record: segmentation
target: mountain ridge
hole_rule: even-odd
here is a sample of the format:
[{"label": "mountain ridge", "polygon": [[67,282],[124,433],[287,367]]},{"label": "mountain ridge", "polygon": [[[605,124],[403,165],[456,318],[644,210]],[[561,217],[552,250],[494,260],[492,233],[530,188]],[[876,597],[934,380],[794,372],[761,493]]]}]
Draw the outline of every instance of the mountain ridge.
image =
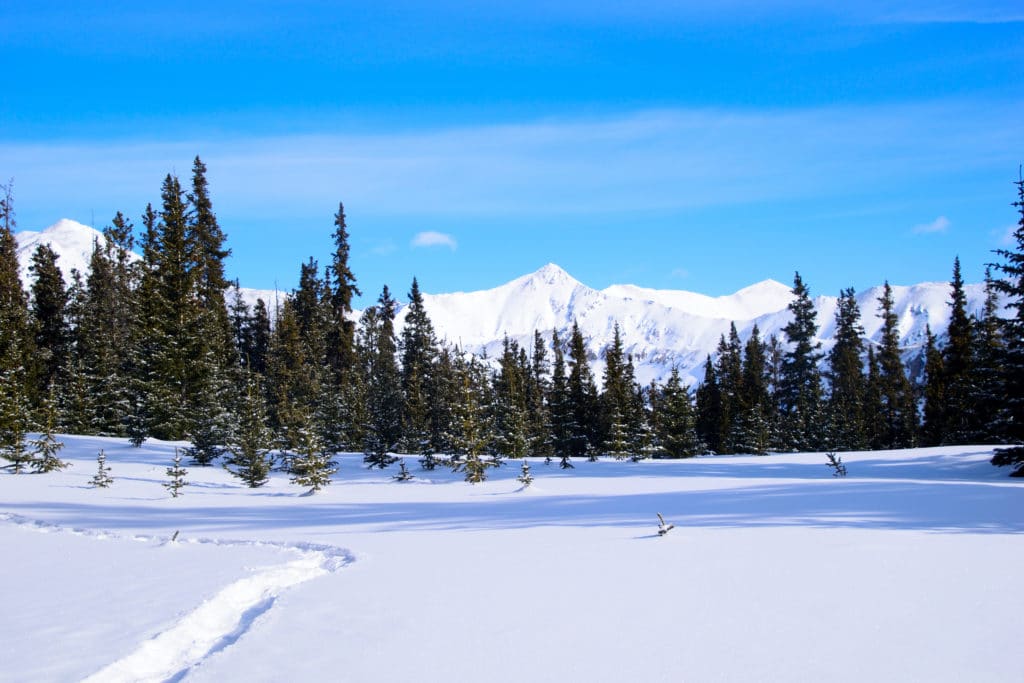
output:
[{"label": "mountain ridge", "polygon": [[[553,330],[565,341],[575,321],[579,325],[598,379],[604,368],[603,357],[618,323],[625,351],[633,357],[639,382],[664,379],[674,366],[678,368],[687,383],[694,384],[702,378],[704,360],[715,352],[720,338],[734,325],[745,342],[756,324],[764,340],[774,335],[783,340],[782,330],[791,318],[787,307],[793,296],[789,286],[769,279],[745,287],[732,294],[716,297],[683,290],[659,290],[628,284],[612,285],[602,290],[592,289],[552,262],[492,289],[423,295],[424,305],[440,339],[469,352],[495,359],[501,354],[505,337],[531,351],[535,329],[544,335],[549,346]],[[892,287],[905,361],[919,355],[928,327],[941,338],[949,324],[949,283],[930,282]],[[102,239],[101,232],[64,218],[43,231],[16,233],[23,283],[31,281],[28,265],[36,245],[48,242],[57,253],[66,276],[75,267],[85,276],[94,238]],[[880,340],[881,320],[875,315],[882,286],[875,286],[856,294],[867,338],[875,343]],[[813,299],[818,315],[818,338],[825,353],[832,347],[837,297],[820,294]],[[969,313],[979,313],[984,303],[984,285],[965,285]],[[242,288],[243,299],[251,306],[259,296],[273,309],[272,292]],[[396,317],[396,329],[401,329],[408,308],[403,304]]]}]

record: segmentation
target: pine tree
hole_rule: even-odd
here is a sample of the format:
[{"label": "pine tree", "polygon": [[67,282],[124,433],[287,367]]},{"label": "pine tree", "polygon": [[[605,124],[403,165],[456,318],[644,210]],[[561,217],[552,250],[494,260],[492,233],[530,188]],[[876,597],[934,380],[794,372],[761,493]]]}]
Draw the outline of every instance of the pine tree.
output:
[{"label": "pine tree", "polygon": [[[1018,209],[1019,220],[1013,235],[1013,248],[996,250],[996,254],[1002,259],[1001,263],[992,264],[1003,276],[993,281],[994,290],[1005,296],[1010,315],[1002,320],[1000,324],[1003,347],[1002,352],[1002,382],[1006,391],[1005,400],[1007,415],[1005,437],[1013,443],[1024,443],[1024,177],[1015,182],[1018,191],[1017,200],[1012,204]],[[1024,478],[1024,446],[1016,446],[997,450],[992,460],[993,465],[1012,467],[1011,476]]]},{"label": "pine tree", "polygon": [[596,459],[598,417],[598,407],[597,390],[589,364],[584,338],[575,320],[569,342],[569,372],[567,380],[568,398],[572,420],[569,435],[569,444],[570,454],[575,457],[587,456],[591,460]]},{"label": "pine tree", "polygon": [[789,348],[784,357],[778,393],[779,405],[782,412],[783,442],[788,450],[802,451],[815,450],[822,440],[820,435],[822,392],[818,363],[821,357],[820,342],[814,342],[817,332],[816,313],[807,288],[797,272],[794,279],[793,298],[787,309],[794,315],[792,321],[783,329],[789,343]]},{"label": "pine tree", "polygon": [[572,467],[571,460],[571,443],[573,424],[572,407],[570,401],[564,354],[557,331],[552,331],[552,343],[554,351],[554,359],[550,392],[548,398],[548,406],[551,423],[550,431],[552,435],[552,454],[560,459],[560,466],[564,469]]},{"label": "pine tree", "polygon": [[324,443],[311,428],[307,427],[300,432],[301,443],[298,455],[293,461],[291,482],[300,486],[310,488],[310,493],[314,493],[332,482],[332,477],[337,471],[337,463],[330,458]]},{"label": "pine tree", "polygon": [[947,330],[947,341],[941,355],[944,410],[938,432],[931,435],[936,443],[962,444],[969,443],[979,418],[974,400],[977,393],[974,348],[975,333],[973,321],[967,312],[967,302],[961,271],[959,258],[955,258],[951,283],[950,320]]},{"label": "pine tree", "polygon": [[64,379],[64,367],[68,357],[70,332],[67,317],[68,294],[61,271],[57,264],[58,256],[49,245],[40,244],[33,255],[30,270],[35,277],[31,289],[31,323],[34,334],[34,394],[38,397],[46,396],[52,388],[59,392]]},{"label": "pine tree", "polygon": [[943,354],[937,347],[935,337],[928,325],[926,331],[924,399],[923,408],[923,420],[921,430],[922,444],[929,446],[939,445],[945,442],[947,431],[947,388]]},{"label": "pine tree", "polygon": [[174,499],[182,495],[182,489],[190,483],[186,479],[187,471],[181,464],[182,457],[179,449],[175,449],[174,457],[172,461],[172,465],[166,469],[166,475],[169,481],[162,483]]},{"label": "pine tree", "polygon": [[26,444],[26,434],[28,430],[30,410],[22,382],[13,381],[4,385],[4,391],[0,392],[0,449],[0,456],[11,464],[5,466],[16,474],[22,473],[26,467],[32,463],[33,457]]},{"label": "pine tree", "polygon": [[866,399],[867,381],[863,370],[864,330],[860,322],[861,315],[853,288],[848,288],[840,292],[835,315],[835,344],[828,355],[828,379],[831,388],[827,406],[828,433],[826,442],[831,448],[841,450],[861,450],[867,446],[865,403]]},{"label": "pine tree", "polygon": [[99,488],[107,488],[113,483],[113,479],[110,474],[111,468],[107,466],[105,452],[101,449],[97,455],[97,461],[98,469],[96,475],[89,481],[93,486]]},{"label": "pine tree", "polygon": [[401,375],[404,398],[403,427],[406,452],[426,455],[435,449],[431,442],[430,407],[436,392],[435,367],[438,353],[437,342],[432,325],[427,314],[417,280],[414,277],[409,294],[409,302],[401,335]]},{"label": "pine tree", "polygon": [[906,374],[900,353],[899,340],[898,319],[894,311],[894,301],[889,283],[885,282],[882,295],[878,300],[880,305],[879,316],[882,320],[882,337],[878,354],[879,384],[879,394],[881,401],[881,448],[912,448],[916,442],[917,421],[916,406],[911,386]]},{"label": "pine tree", "polygon": [[737,453],[737,438],[742,417],[746,409],[743,392],[743,368],[742,345],[735,324],[731,324],[728,340],[722,335],[718,346],[715,373],[720,399],[720,410],[717,431],[718,452],[727,453]]},{"label": "pine tree", "polygon": [[688,390],[682,386],[678,368],[673,366],[669,378],[661,390],[658,402],[656,429],[661,451],[667,458],[690,458],[700,452],[700,443],[697,435],[694,412]]},{"label": "pine tree", "polygon": [[528,415],[529,444],[534,455],[549,457],[553,454],[553,436],[551,432],[551,416],[547,400],[551,390],[546,346],[543,338],[539,331],[535,330],[532,354],[530,360],[530,371],[526,388],[526,400]]},{"label": "pine tree", "polygon": [[330,293],[332,331],[328,336],[329,351],[328,356],[331,366],[336,372],[339,391],[343,391],[350,376],[355,370],[356,361],[355,350],[355,326],[351,318],[353,297],[361,294],[349,265],[350,248],[348,242],[349,237],[343,203],[339,202],[338,211],[334,218],[335,229],[332,235],[335,247],[330,270],[331,274]]},{"label": "pine tree", "polygon": [[406,467],[404,459],[400,460],[400,467],[399,472],[392,477],[397,481],[402,482],[408,481],[414,478],[414,475],[411,474]]},{"label": "pine tree", "polygon": [[41,407],[44,417],[43,429],[37,439],[30,441],[32,455],[31,466],[36,473],[45,473],[66,468],[70,465],[58,457],[59,452],[65,445],[57,439],[55,434],[57,415],[56,399],[52,390]]},{"label": "pine tree", "polygon": [[16,251],[17,245],[13,234],[16,226],[12,194],[12,183],[0,185],[0,446],[7,459],[15,458],[14,462],[18,462],[20,450],[24,447],[18,440],[23,439],[29,417],[29,378],[25,371],[31,357],[31,338],[26,294],[22,288]]},{"label": "pine tree", "polygon": [[767,453],[771,443],[771,430],[769,413],[772,409],[768,387],[766,347],[760,338],[760,332],[756,322],[744,347],[740,401],[741,412],[734,424],[733,443],[738,452],[761,455]]},{"label": "pine tree", "polygon": [[468,361],[463,360],[460,364],[459,371],[461,390],[460,400],[455,408],[457,434],[455,440],[453,463],[455,471],[462,469],[465,474],[465,480],[470,483],[479,483],[485,480],[487,468],[498,465],[496,460],[484,460],[484,455],[493,438],[492,421],[487,413],[486,392],[486,374],[484,368],[476,359],[471,357]]},{"label": "pine tree", "polygon": [[985,273],[985,299],[981,317],[975,328],[975,381],[972,402],[976,407],[976,414],[972,429],[971,440],[980,443],[1001,443],[1009,420],[1005,401],[1006,391],[1003,368],[1004,348],[999,311],[998,295],[991,272],[991,267],[987,267]]},{"label": "pine tree", "polygon": [[364,449],[364,462],[371,467],[385,468],[397,459],[388,452],[397,448],[401,440],[402,410],[403,399],[400,373],[397,365],[395,337],[393,323],[396,304],[385,285],[376,305],[365,311],[361,320],[362,332],[362,351],[366,385],[367,422]]},{"label": "pine tree", "polygon": [[255,378],[250,375],[247,384],[246,396],[240,411],[238,427],[226,447],[227,455],[222,466],[252,489],[266,484],[273,462],[270,454],[271,435],[266,425],[263,403]]},{"label": "pine tree", "polygon": [[722,421],[722,399],[716,375],[715,367],[710,356],[706,358],[703,382],[698,388],[695,395],[695,427],[698,438],[707,448],[709,452],[717,454],[722,452],[721,432],[719,427]]},{"label": "pine tree", "polygon": [[522,463],[520,476],[516,480],[523,484],[523,489],[528,488],[532,483],[534,479],[530,471],[529,462],[524,459]]},{"label": "pine tree", "polygon": [[516,459],[524,457],[529,453],[531,445],[530,435],[529,412],[526,387],[530,371],[526,358],[516,342],[505,337],[503,345],[503,353],[499,363],[499,372],[494,382],[496,430],[496,447],[498,452]]}]

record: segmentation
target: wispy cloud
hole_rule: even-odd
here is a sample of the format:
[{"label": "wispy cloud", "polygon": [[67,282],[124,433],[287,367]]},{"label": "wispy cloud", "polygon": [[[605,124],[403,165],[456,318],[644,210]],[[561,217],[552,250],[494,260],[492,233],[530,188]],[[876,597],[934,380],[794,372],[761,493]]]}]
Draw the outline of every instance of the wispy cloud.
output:
[{"label": "wispy cloud", "polygon": [[411,243],[412,247],[447,247],[453,251],[457,249],[457,242],[451,235],[444,233],[432,231],[425,231],[417,234],[413,239]]},{"label": "wispy cloud", "polygon": [[1014,246],[1016,240],[1015,233],[1018,228],[1018,225],[1012,224],[997,232],[999,239],[999,244],[1004,247]]},{"label": "wispy cloud", "polygon": [[777,110],[680,109],[649,111],[598,119],[549,119],[518,124],[482,125],[398,133],[221,138],[166,141],[0,142],[5,174],[15,176],[23,228],[33,228],[29,207],[46,206],[45,226],[58,216],[112,216],[117,209],[137,215],[170,167],[186,173],[196,152],[206,161],[220,216],[238,221],[319,222],[343,200],[350,213],[365,216],[543,216],[600,215],[612,212],[661,211],[857,195],[876,191],[897,192],[909,177],[918,182],[1017,167],[1013,150],[1024,146],[1024,129],[1019,124],[1022,102],[980,103],[937,102],[924,104]]},{"label": "wispy cloud", "polygon": [[690,272],[687,269],[679,267],[681,268],[676,268],[671,271],[670,276],[675,279],[685,279],[690,276]]},{"label": "wispy cloud", "polygon": [[943,216],[939,216],[934,220],[929,223],[921,224],[914,226],[912,230],[915,234],[925,234],[944,233],[949,230],[951,223],[947,217]]}]

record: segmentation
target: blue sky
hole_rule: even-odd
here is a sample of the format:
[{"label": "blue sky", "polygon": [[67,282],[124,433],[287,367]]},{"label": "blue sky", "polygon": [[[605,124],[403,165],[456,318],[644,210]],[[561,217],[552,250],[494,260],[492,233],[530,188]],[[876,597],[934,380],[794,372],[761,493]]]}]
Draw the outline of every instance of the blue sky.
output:
[{"label": "blue sky", "polygon": [[164,173],[187,175],[196,153],[208,164],[214,205],[233,251],[227,270],[249,287],[290,289],[307,257],[328,260],[333,211],[344,201],[351,235],[352,266],[368,300],[385,284],[404,294],[414,274],[428,293],[491,287],[553,261],[595,288],[623,282],[724,294],[769,277],[788,283],[798,269],[815,294],[879,284],[948,279],[954,255],[962,257],[966,278],[976,282],[1015,221],[1013,184],[1024,154],[1024,11],[1019,2],[868,2],[830,8],[804,0],[702,3],[486,2],[180,2],[154,10],[135,2],[10,2],[0,7],[0,58],[7,67],[0,93],[0,178],[13,178],[20,229],[39,229],[65,216],[102,228],[117,209],[137,218],[147,202],[157,202]]}]

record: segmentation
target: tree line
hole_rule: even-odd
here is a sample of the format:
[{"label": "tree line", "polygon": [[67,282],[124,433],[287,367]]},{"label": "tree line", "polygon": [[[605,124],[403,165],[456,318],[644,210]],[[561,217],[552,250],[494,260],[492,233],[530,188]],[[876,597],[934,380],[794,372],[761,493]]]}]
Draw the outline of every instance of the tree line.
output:
[{"label": "tree line", "polygon": [[[362,451],[368,466],[386,468],[400,453],[418,456],[423,467],[452,466],[478,482],[505,457],[540,456],[567,469],[580,458],[686,458],[697,454],[901,448],[919,445],[1020,442],[1024,436],[1024,345],[1024,181],[1017,181],[1020,216],[1013,249],[999,250],[986,273],[986,300],[980,315],[968,315],[958,258],[952,266],[949,334],[941,346],[929,329],[922,382],[912,384],[902,358],[891,289],[886,282],[876,312],[883,324],[879,343],[866,339],[853,289],[842,291],[835,315],[836,343],[825,357],[816,338],[818,323],[808,287],[797,273],[783,338],[762,339],[757,327],[743,343],[734,325],[705,363],[703,381],[691,391],[674,368],[665,382],[640,386],[616,325],[598,388],[580,328],[574,323],[566,339],[536,331],[530,350],[506,338],[500,358],[478,358],[438,340],[415,277],[411,282],[404,326],[397,332],[394,323],[399,304],[387,286],[356,320],[351,303],[361,293],[349,265],[349,235],[342,203],[333,219],[333,251],[323,269],[314,257],[300,265],[299,286],[271,310],[262,299],[251,308],[225,276],[226,238],[214,212],[203,162],[196,157],[187,187],[171,173],[162,182],[159,207],[147,205],[139,222],[141,261],[128,257],[136,246],[136,226],[119,211],[94,245],[88,269],[65,282],[53,249],[41,244],[32,256],[33,283],[26,293],[18,276],[11,185],[0,188],[0,452],[7,457],[28,431],[50,420],[63,432],[125,437],[140,445],[147,438],[191,441],[188,455],[196,466],[221,461],[251,485],[260,485],[273,464],[298,473],[331,467],[327,453]],[[1024,473],[1021,448],[1000,449],[994,461]]]}]

